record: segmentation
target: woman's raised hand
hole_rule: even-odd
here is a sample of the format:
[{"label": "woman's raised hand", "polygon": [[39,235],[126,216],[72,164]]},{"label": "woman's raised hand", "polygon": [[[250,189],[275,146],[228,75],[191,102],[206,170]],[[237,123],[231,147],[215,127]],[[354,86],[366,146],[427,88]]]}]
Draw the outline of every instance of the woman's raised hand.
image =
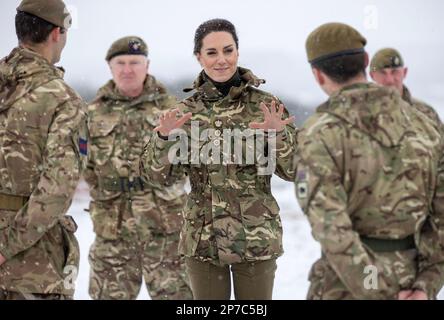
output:
[{"label": "woman's raised hand", "polygon": [[255,122],[250,123],[249,127],[253,129],[261,129],[265,131],[276,130],[276,132],[280,132],[284,130],[285,126],[289,124],[294,122],[295,118],[294,116],[287,119],[282,119],[284,114],[284,105],[282,104],[280,105],[278,111],[276,107],[276,102],[273,100],[269,109],[266,104],[262,102],[260,106],[264,114],[264,122],[261,123]]},{"label": "woman's raised hand", "polygon": [[185,114],[179,118],[176,117],[179,112],[178,108],[174,110],[166,112],[160,116],[159,122],[160,124],[154,130],[154,132],[158,132],[161,136],[166,137],[168,137],[171,132],[171,131],[181,128],[187,121],[191,119],[193,113],[189,113]]}]

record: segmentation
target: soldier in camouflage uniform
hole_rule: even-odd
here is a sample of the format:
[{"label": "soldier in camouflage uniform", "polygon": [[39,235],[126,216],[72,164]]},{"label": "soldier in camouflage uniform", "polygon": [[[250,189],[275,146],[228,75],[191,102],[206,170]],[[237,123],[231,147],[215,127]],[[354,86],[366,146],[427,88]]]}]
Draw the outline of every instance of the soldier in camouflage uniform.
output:
[{"label": "soldier in camouflage uniform", "polygon": [[0,62],[0,244],[0,299],[72,299],[74,292],[74,282],[78,272],[79,258],[79,248],[74,234],[76,226],[72,218],[65,215],[71,203],[80,174],[81,156],[86,150],[78,146],[85,137],[79,137],[79,130],[86,119],[86,106],[81,99],[63,80],[64,71],[52,65],[58,62],[66,41],[70,18],[62,1],[24,0],[17,9],[16,30],[20,45]]},{"label": "soldier in camouflage uniform", "polygon": [[180,177],[168,187],[156,188],[147,181],[142,180],[139,169],[139,160],[144,146],[148,141],[152,131],[158,124],[159,114],[176,103],[176,99],[168,94],[164,86],[151,75],[147,75],[148,63],[148,49],[144,41],[137,37],[126,37],[116,41],[111,47],[106,58],[113,74],[113,79],[100,89],[96,98],[88,107],[88,125],[90,140],[87,168],[84,176],[90,187],[92,199],[90,210],[96,238],[89,255],[91,268],[89,292],[93,299],[136,299],[144,277],[151,299],[192,299],[192,293],[189,287],[183,260],[178,253],[179,234],[183,219],[180,213],[185,203],[184,177]]},{"label": "soldier in camouflage uniform", "polygon": [[[178,105],[178,109],[161,117],[161,123],[142,157],[142,163],[148,180],[168,182],[172,177],[186,173],[190,178],[192,189],[183,212],[185,220],[181,236],[180,253],[187,257],[187,269],[195,299],[230,299],[231,289],[230,276],[232,271],[236,299],[271,299],[277,258],[283,253],[282,242],[282,227],[278,205],[270,191],[270,180],[273,173],[287,180],[292,180],[291,160],[295,147],[293,117],[282,120],[285,110],[283,105],[276,111],[277,98],[256,88],[265,81],[256,77],[251,71],[237,66],[238,56],[238,40],[234,26],[226,20],[217,19],[204,22],[196,31],[195,54],[204,69],[190,90],[196,91],[192,96]],[[232,137],[227,136],[228,130],[247,132],[249,128],[278,131],[275,141],[276,167],[273,171],[261,174],[261,164],[255,157],[254,162],[248,163],[246,157],[247,144],[242,144],[243,152],[236,160],[231,153],[217,154],[217,149],[228,146],[235,148]],[[193,161],[193,149],[189,143],[178,164],[168,155],[176,146],[177,141],[168,141],[169,134],[182,127],[187,141],[197,146],[199,155],[197,161]],[[244,139],[254,138],[258,141],[251,131]],[[269,146],[256,144],[257,149]],[[199,132],[197,138],[193,132],[196,128]],[[183,116],[175,118],[179,112]],[[209,157],[205,161],[206,152]]]},{"label": "soldier in camouflage uniform", "polygon": [[434,121],[441,122],[439,116],[434,108],[423,102],[412,97],[412,96],[409,90],[404,84],[408,71],[408,67],[405,67],[404,61],[401,55],[397,50],[390,48],[385,48],[377,52],[372,59],[370,66],[370,74],[373,80],[378,84],[385,86],[391,87],[399,91],[404,101],[405,101],[428,116]]},{"label": "soldier in camouflage uniform", "polygon": [[414,300],[435,298],[444,283],[444,142],[440,134],[440,124],[407,104],[396,90],[368,83],[364,72],[369,60],[364,50],[366,41],[355,29],[343,24],[333,23],[321,26],[310,35],[307,41],[307,52],[316,80],[330,97],[304,125],[298,135],[299,148],[295,158],[295,180],[298,199],[311,224],[313,236],[321,244],[322,256],[313,266],[310,273],[311,285],[307,299],[407,299]]}]

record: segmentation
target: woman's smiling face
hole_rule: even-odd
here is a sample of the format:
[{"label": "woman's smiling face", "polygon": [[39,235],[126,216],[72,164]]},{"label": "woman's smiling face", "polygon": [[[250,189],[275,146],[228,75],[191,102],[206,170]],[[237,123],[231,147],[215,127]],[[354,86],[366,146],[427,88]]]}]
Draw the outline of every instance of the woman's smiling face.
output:
[{"label": "woman's smiling face", "polygon": [[205,72],[213,81],[220,82],[225,82],[232,78],[235,73],[236,73],[238,65],[239,53],[233,36],[228,32],[212,32],[205,37],[202,42],[202,48],[199,53],[196,54],[198,60]]}]

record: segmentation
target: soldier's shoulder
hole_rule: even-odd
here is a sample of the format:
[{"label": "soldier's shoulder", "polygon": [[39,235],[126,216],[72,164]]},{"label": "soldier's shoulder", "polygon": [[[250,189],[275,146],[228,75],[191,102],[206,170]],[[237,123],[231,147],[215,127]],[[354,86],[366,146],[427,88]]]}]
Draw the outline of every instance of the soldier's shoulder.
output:
[{"label": "soldier's shoulder", "polygon": [[252,86],[248,86],[249,98],[250,102],[263,102],[261,101],[267,102],[273,100],[280,102],[281,100],[276,96],[271,93],[268,92]]},{"label": "soldier's shoulder", "polygon": [[341,119],[329,113],[323,112],[318,110],[306,120],[302,126],[300,130],[301,134],[307,137],[315,137],[318,135],[323,134],[326,130],[331,128],[335,124],[341,123]]},{"label": "soldier's shoulder", "polygon": [[200,94],[196,92],[192,95],[191,96],[184,99],[176,104],[176,106],[180,111],[185,113],[188,112],[197,112],[205,108],[204,102],[202,100]]},{"label": "soldier's shoulder", "polygon": [[170,110],[176,108],[179,103],[178,99],[174,96],[167,93],[160,93],[158,99],[159,103],[156,104],[156,107],[161,110]]},{"label": "soldier's shoulder", "polygon": [[98,110],[103,109],[104,105],[106,104],[106,100],[102,95],[98,94],[97,94],[95,98],[88,103],[87,106],[88,113],[91,112],[97,111]]},{"label": "soldier's shoulder", "polygon": [[47,83],[43,84],[34,90],[34,94],[46,94],[50,95],[55,99],[61,102],[65,102],[81,106],[86,108],[86,104],[80,95],[62,79],[57,78],[51,80]]},{"label": "soldier's shoulder", "polygon": [[440,118],[436,110],[432,106],[425,102],[416,98],[412,98],[412,105],[418,109],[420,111],[426,115],[434,121],[436,121],[441,122]]}]

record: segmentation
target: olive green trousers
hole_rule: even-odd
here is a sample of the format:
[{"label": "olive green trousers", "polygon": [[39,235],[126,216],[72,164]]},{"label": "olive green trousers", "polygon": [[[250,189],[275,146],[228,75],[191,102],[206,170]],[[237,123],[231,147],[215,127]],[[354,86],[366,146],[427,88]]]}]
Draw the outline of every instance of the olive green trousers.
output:
[{"label": "olive green trousers", "polygon": [[267,261],[248,262],[223,266],[218,266],[208,262],[204,262],[191,258],[186,258],[186,269],[190,280],[194,298],[196,300],[230,300],[231,294],[231,274],[233,279],[234,295],[236,300],[271,300],[272,296],[275,274],[277,268],[276,259],[266,260]]}]

